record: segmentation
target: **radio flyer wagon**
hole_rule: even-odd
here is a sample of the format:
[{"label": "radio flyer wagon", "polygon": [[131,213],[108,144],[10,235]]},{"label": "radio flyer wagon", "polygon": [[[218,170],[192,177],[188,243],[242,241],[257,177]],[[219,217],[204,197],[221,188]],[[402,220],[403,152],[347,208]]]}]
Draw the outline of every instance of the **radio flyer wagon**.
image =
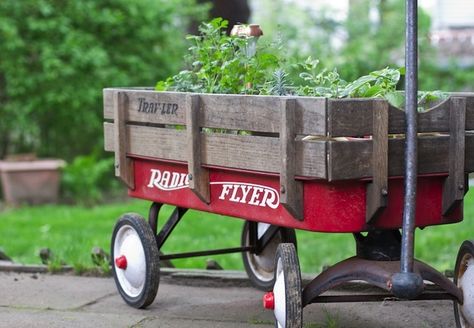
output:
[{"label": "radio flyer wagon", "polygon": [[[140,88],[104,89],[105,150],[115,152],[116,173],[128,186],[130,196],[151,201],[148,222],[136,214],[123,214],[114,228],[112,240],[113,271],[117,287],[124,301],[133,307],[144,308],[154,301],[159,285],[159,260],[242,251],[245,268],[255,286],[265,291],[264,306],[274,311],[277,327],[302,327],[302,308],[314,302],[381,301],[389,295],[397,298],[414,300],[445,299],[453,300],[457,327],[474,327],[474,241],[465,241],[459,249],[453,282],[428,265],[413,258],[414,228],[460,222],[463,218],[463,198],[468,189],[468,173],[474,171],[474,94],[454,94],[425,113],[416,113],[416,57],[412,31],[408,38],[407,79],[407,100],[406,113],[380,99],[329,99],[323,98],[200,94],[161,92]],[[245,219],[240,248],[162,255],[159,251],[188,208]],[[294,229],[323,232],[354,233],[358,254],[327,269],[302,288]],[[342,283],[354,280],[365,281],[387,291],[378,295],[324,296],[324,292]],[[157,217],[163,203],[177,206],[161,230],[157,233]],[[437,289],[424,287],[429,280]],[[242,130],[252,132],[245,134],[235,133]]]}]

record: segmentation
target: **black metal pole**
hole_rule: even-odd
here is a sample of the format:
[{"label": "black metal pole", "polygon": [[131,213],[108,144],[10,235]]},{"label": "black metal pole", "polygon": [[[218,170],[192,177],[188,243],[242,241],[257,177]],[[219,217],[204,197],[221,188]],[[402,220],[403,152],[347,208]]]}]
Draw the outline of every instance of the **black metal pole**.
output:
[{"label": "black metal pole", "polygon": [[407,9],[406,22],[406,38],[405,53],[406,69],[405,84],[406,100],[405,104],[406,116],[405,178],[405,197],[403,217],[402,243],[401,256],[401,272],[413,272],[414,237],[417,181],[417,103],[418,81],[418,57],[417,50],[418,46],[417,37],[417,0],[406,0]]},{"label": "black metal pole", "polygon": [[401,298],[412,299],[417,297],[423,290],[423,280],[420,275],[413,272],[414,258],[414,242],[415,222],[416,200],[417,178],[417,104],[418,82],[418,31],[417,27],[418,19],[418,5],[417,0],[406,0],[406,24],[405,65],[406,70],[405,74],[405,86],[406,100],[405,104],[406,124],[405,161],[405,187],[401,250],[400,273],[395,274],[392,278],[392,291],[394,295]]}]

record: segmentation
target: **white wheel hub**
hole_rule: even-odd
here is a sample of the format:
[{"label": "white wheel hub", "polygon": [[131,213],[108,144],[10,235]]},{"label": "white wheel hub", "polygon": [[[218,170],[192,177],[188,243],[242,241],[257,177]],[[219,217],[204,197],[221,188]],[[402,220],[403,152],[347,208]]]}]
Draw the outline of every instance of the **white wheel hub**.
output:
[{"label": "white wheel hub", "polygon": [[[249,252],[246,253],[249,265],[253,273],[260,281],[265,282],[270,282],[274,277],[273,273],[274,265],[274,256],[277,247],[280,241],[279,238],[275,238],[269,242],[269,244],[262,251],[259,255],[253,254]],[[262,238],[265,232],[270,228],[271,224],[261,223],[257,223],[257,233],[258,239]],[[247,244],[249,244],[249,235],[247,235]]]},{"label": "white wheel hub", "polygon": [[262,238],[262,237],[265,233],[271,226],[270,224],[266,223],[257,223],[257,234],[259,239]]},{"label": "white wheel hub", "polygon": [[143,290],[146,278],[146,261],[144,249],[138,234],[130,225],[124,225],[119,230],[116,235],[114,246],[114,266],[117,258],[124,256],[127,264],[125,269],[122,269],[116,266],[115,270],[117,278],[124,292],[131,297],[137,297]]},{"label": "white wheel hub", "polygon": [[462,306],[459,306],[461,311],[462,315],[461,321],[465,324],[465,327],[474,327],[474,259],[472,257],[465,262],[467,267],[463,274],[458,278],[458,286],[462,289],[464,301]]},{"label": "white wheel hub", "polygon": [[274,294],[274,314],[279,328],[280,327],[286,327],[286,296],[285,292],[286,290],[284,274],[281,258],[279,258],[277,264],[275,275],[275,283],[273,292]]}]

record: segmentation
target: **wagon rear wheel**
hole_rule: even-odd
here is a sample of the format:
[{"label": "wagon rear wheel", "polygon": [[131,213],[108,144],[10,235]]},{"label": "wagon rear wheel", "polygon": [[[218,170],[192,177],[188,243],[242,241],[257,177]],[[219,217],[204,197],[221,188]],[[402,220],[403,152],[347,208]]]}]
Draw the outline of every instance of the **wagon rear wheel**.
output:
[{"label": "wagon rear wheel", "polygon": [[[293,243],[296,247],[296,235],[294,229],[273,226],[269,224],[246,221],[244,224],[241,237],[241,245],[244,247],[251,246],[256,247],[258,251],[251,252],[251,251],[242,253],[243,263],[248,276],[253,286],[260,290],[267,291],[272,290],[274,283],[274,261],[277,248],[280,243]],[[272,228],[277,230],[272,237],[264,247],[257,246],[260,242],[260,246],[266,232],[271,233]],[[257,234],[252,238],[251,233]],[[250,225],[255,225],[253,230]]]},{"label": "wagon rear wheel", "polygon": [[474,241],[465,241],[461,246],[457,257],[455,269],[454,283],[462,290],[464,301],[462,305],[457,302],[454,303],[454,311],[457,328],[474,328]]},{"label": "wagon rear wheel", "polygon": [[111,246],[111,251],[113,262],[113,269],[114,279],[119,292],[126,303],[131,306],[137,308],[144,308],[153,302],[157,294],[159,283],[159,252],[154,234],[148,223],[138,214],[129,213],[123,215],[116,224],[113,231]]}]

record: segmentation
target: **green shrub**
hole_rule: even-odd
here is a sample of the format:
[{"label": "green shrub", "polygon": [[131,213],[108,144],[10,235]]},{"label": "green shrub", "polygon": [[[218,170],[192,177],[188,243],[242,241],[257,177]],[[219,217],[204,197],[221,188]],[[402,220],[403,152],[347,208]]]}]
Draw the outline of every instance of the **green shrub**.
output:
[{"label": "green shrub", "polygon": [[199,13],[193,0],[88,0],[74,1],[52,0],[1,0],[0,8],[0,159],[7,153],[20,152],[35,152],[42,156],[57,156],[70,160],[79,154],[87,154],[102,147],[102,91],[103,87],[153,85],[157,77],[165,77],[181,67],[182,52],[187,47],[184,38],[190,18]]},{"label": "green shrub", "polygon": [[64,199],[69,202],[78,203],[86,205],[92,205],[102,201],[105,193],[109,195],[125,189],[119,185],[119,181],[114,176],[114,158],[98,159],[96,155],[89,155],[87,156],[78,156],[69,164],[65,167],[62,180],[62,191]]}]

